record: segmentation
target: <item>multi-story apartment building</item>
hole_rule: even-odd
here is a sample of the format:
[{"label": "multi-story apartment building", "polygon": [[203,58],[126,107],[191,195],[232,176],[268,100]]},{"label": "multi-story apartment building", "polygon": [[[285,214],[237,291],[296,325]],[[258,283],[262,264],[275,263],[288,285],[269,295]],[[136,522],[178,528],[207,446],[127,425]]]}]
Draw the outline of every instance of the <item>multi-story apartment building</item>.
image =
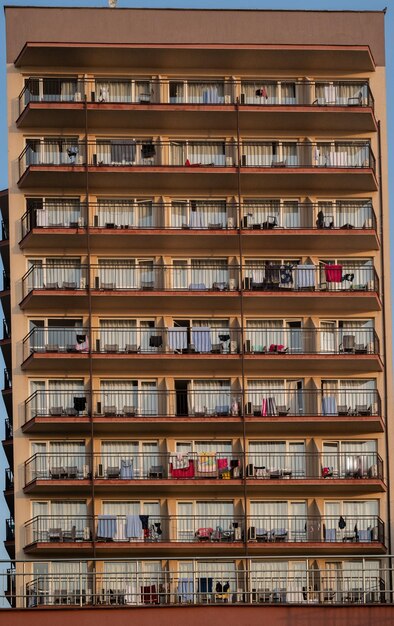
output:
[{"label": "multi-story apartment building", "polygon": [[4,285],[1,293],[5,320],[1,345],[7,368],[3,397],[7,411],[4,447],[9,463],[5,494],[10,510],[5,547],[17,564],[10,575],[9,602],[20,607],[220,604],[233,605],[376,605],[391,602],[389,484],[391,374],[384,48],[383,13],[174,11],[20,8],[6,8],[9,148],[9,192],[2,195]]}]

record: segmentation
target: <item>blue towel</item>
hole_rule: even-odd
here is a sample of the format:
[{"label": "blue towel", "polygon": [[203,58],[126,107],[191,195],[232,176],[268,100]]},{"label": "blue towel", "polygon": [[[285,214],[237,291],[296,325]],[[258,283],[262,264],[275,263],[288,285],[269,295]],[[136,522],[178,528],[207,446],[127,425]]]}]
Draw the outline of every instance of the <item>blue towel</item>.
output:
[{"label": "blue towel", "polygon": [[178,582],[178,595],[181,602],[192,602],[194,597],[194,582],[193,578],[181,578]]},{"label": "blue towel", "polygon": [[196,352],[207,353],[211,352],[212,348],[211,335],[211,331],[210,327],[192,327],[192,344],[194,344]]},{"label": "blue towel", "polygon": [[175,350],[187,349],[187,329],[182,327],[169,327],[168,330],[168,344],[170,349]]},{"label": "blue towel", "polygon": [[334,416],[338,414],[337,407],[337,402],[335,397],[333,396],[326,396],[322,398],[322,414],[326,416]]},{"label": "blue towel", "polygon": [[116,516],[110,515],[98,515],[98,522],[97,535],[99,538],[110,539],[114,539],[116,535],[117,531],[117,520]]},{"label": "blue towel", "polygon": [[121,459],[120,476],[121,479],[132,479],[133,477],[133,460],[131,459]]},{"label": "blue towel", "polygon": [[142,538],[142,533],[143,529],[141,520],[139,515],[127,515],[126,520],[126,537],[130,539],[131,538]]}]

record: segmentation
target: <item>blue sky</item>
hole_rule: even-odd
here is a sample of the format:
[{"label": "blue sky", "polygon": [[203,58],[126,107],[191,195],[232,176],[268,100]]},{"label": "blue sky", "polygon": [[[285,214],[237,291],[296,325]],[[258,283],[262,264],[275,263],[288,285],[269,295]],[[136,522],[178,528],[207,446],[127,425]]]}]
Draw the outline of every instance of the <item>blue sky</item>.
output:
[{"label": "blue sky", "polygon": [[[388,121],[389,167],[392,173],[394,166],[394,43],[394,0],[171,0],[118,0],[118,8],[194,8],[217,9],[250,9],[337,10],[382,10],[387,6],[386,23],[386,46]],[[4,10],[0,10],[0,167],[0,189],[7,187],[7,159],[6,102],[5,59],[5,37]],[[108,6],[108,0],[0,0],[1,9],[5,6],[21,6],[104,7]],[[3,520],[8,514],[8,510],[2,498],[0,498],[0,558],[7,558],[7,554],[3,551],[2,544],[5,526]],[[0,460],[0,477],[4,474],[5,460],[3,456]],[[389,187],[390,198],[394,196],[394,178]],[[0,439],[3,438],[4,428],[0,418]],[[393,220],[391,220],[391,237],[393,237]],[[394,245],[392,241],[392,260],[394,257]],[[392,280],[394,285],[394,271]],[[0,415],[5,413],[4,408]]]}]

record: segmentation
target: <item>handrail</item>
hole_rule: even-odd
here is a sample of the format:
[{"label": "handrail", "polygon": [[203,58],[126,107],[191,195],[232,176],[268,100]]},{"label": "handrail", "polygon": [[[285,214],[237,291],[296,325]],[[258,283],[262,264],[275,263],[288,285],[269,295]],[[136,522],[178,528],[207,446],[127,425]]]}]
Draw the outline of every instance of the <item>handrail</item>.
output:
[{"label": "handrail", "polygon": [[[234,105],[238,97],[241,106],[271,106],[314,107],[312,106],[374,108],[374,99],[368,80],[333,80],[327,79],[301,80],[290,77],[276,79],[264,77],[230,79],[222,77],[169,77],[165,79],[133,76],[127,77],[97,77],[89,79],[72,76],[34,76],[27,79],[19,97],[19,114],[31,103],[37,102],[79,104],[86,98],[88,104],[138,104],[142,106],[148,106],[156,104],[171,104],[175,106],[192,104],[205,106]],[[111,85],[117,85],[116,93],[112,93]]]},{"label": "handrail", "polygon": [[[34,353],[47,354],[71,354],[82,355],[89,351],[89,341],[93,354],[137,354],[205,354],[232,355],[240,353],[243,340],[245,354],[256,354],[261,356],[322,354],[355,355],[370,355],[379,354],[379,339],[375,330],[362,325],[328,330],[323,328],[286,328],[268,324],[264,327],[258,328],[208,327],[189,327],[184,329],[185,348],[181,351],[178,344],[174,344],[172,327],[160,327],[132,326],[128,328],[112,327],[64,327],[60,325],[56,327],[34,327],[22,340],[24,360]],[[191,333],[191,343],[187,339],[187,332]]]},{"label": "handrail", "polygon": [[[67,199],[49,199],[45,210],[42,200],[29,200],[29,208],[21,218],[22,238],[34,229],[78,229],[85,230],[89,218],[89,228],[114,231],[121,230],[187,230],[214,230],[223,234],[237,229],[238,203],[227,203],[224,199],[211,200],[178,200],[174,198],[172,202],[154,202],[148,198],[141,199],[135,198],[116,200],[106,200],[102,203],[73,203],[70,211],[70,204]],[[334,204],[322,202],[292,202],[292,208],[297,207],[297,215],[290,220],[281,214],[281,201],[277,199],[263,198],[245,200],[241,205],[242,223],[238,226],[243,230],[252,230],[258,232],[266,230],[326,230],[356,230],[377,229],[376,217],[370,200],[336,200]],[[185,217],[179,218],[171,214],[172,207],[181,203],[185,206]],[[140,220],[138,213],[139,204],[151,207],[151,214],[148,219],[145,214]]]},{"label": "handrail", "polygon": [[80,141],[78,137],[62,137],[26,140],[26,145],[19,157],[19,177],[33,165],[48,168],[65,167],[73,169],[87,165],[103,171],[103,168],[138,167],[149,169],[153,167],[178,168],[187,168],[190,172],[197,168],[234,168],[238,162],[243,170],[253,168],[274,170],[283,169],[311,168],[315,171],[332,169],[347,170],[371,169],[375,172],[376,160],[371,147],[370,140],[328,139],[304,142],[280,139],[270,141],[242,139],[239,154],[237,141],[223,139],[176,139],[155,141],[150,138],[109,138],[92,141]]}]

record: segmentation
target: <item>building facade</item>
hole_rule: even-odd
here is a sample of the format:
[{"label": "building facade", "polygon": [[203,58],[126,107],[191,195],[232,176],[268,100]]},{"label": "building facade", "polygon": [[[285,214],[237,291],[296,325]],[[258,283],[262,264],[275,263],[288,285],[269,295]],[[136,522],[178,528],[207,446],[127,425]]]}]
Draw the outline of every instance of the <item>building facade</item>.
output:
[{"label": "building facade", "polygon": [[7,368],[3,396],[7,412],[4,447],[9,463],[5,495],[10,510],[5,547],[16,563],[9,577],[8,599],[16,607],[247,605],[379,605],[391,602],[389,480],[391,377],[384,33],[383,13],[54,9],[6,8],[9,165],[9,192],[2,195],[4,284],[1,292],[5,321],[2,348]]}]

